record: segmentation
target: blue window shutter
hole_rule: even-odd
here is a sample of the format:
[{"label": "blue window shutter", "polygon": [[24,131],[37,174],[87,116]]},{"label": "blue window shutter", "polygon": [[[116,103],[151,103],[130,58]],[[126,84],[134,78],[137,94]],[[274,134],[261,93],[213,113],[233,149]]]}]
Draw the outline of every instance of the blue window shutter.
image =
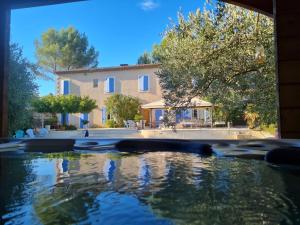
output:
[{"label": "blue window shutter", "polygon": [[143,76],[144,80],[143,78],[143,91],[148,91],[149,87],[148,81],[149,82],[148,76]]},{"label": "blue window shutter", "polygon": [[67,113],[66,112],[65,117],[66,125],[69,125],[69,114]]},{"label": "blue window shutter", "polygon": [[68,80],[64,80],[63,83],[63,93],[64,95],[68,95],[70,93],[69,86],[69,81]]},{"label": "blue window shutter", "polygon": [[115,88],[114,85],[114,78],[109,78],[109,92],[112,93],[113,93]]}]

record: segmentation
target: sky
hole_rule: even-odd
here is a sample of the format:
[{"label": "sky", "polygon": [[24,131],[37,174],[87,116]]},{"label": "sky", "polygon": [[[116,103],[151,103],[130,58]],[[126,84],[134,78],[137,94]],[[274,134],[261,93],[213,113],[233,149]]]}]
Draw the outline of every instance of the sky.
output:
[{"label": "sky", "polygon": [[[13,10],[11,18],[11,42],[19,44],[23,49],[24,56],[29,60],[34,63],[36,62],[34,41],[40,38],[42,33],[46,31],[50,28],[60,29],[72,26],[87,35],[90,44],[94,46],[99,52],[99,66],[103,67],[110,66],[116,66],[120,64],[136,64],[138,57],[145,51],[151,52],[153,44],[160,43],[163,33],[172,18],[175,22],[179,8],[185,14],[198,8],[202,8],[205,0],[89,0],[87,1],[23,9]],[[55,83],[52,81],[47,81],[38,79],[39,91],[41,96],[51,93],[55,93]]]}]

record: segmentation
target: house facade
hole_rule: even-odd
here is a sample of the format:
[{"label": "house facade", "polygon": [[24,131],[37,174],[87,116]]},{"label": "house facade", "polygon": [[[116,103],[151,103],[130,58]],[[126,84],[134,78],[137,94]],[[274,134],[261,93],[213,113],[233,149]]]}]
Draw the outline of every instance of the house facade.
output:
[{"label": "house facade", "polygon": [[[96,100],[98,107],[88,114],[67,114],[65,119],[67,124],[71,124],[81,128],[83,127],[82,120],[89,120],[89,126],[104,126],[109,116],[106,110],[105,101],[106,99],[114,94],[118,93],[131,96],[138,97],[143,105],[152,102],[160,100],[162,97],[158,78],[155,73],[159,70],[159,64],[146,64],[144,65],[133,65],[131,66],[127,65],[115,67],[111,67],[88,69],[80,69],[68,71],[57,71],[57,82],[56,86],[57,94],[61,94],[66,95],[71,94],[79,96],[88,96],[91,98]],[[143,112],[144,119],[149,122],[150,115],[145,112]],[[63,119],[60,115],[59,121]]]},{"label": "house facade", "polygon": [[[83,121],[88,119],[90,127],[103,127],[110,117],[106,110],[105,101],[107,98],[117,93],[139,98],[142,104],[142,114],[147,126],[152,127],[160,127],[165,110],[167,110],[162,99],[162,93],[158,77],[156,74],[159,70],[159,64],[144,64],[140,65],[126,65],[115,67],[98,68],[88,69],[79,69],[68,71],[60,71],[56,72],[57,76],[57,94],[66,95],[70,94],[80,96],[87,96],[95,100],[98,107],[88,114],[73,114],[59,115],[59,119],[61,123],[65,120],[67,124],[72,124],[79,128],[84,128]],[[212,124],[212,104],[202,100],[196,99],[189,109],[185,109],[181,113],[176,115],[176,123],[180,123],[184,126],[190,124],[190,126],[196,125],[205,126]]]}]

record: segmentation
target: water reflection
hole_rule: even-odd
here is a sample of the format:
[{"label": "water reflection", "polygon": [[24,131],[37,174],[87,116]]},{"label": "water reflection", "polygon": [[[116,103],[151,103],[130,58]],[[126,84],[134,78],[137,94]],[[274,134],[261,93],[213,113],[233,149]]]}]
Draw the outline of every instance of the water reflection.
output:
[{"label": "water reflection", "polygon": [[0,156],[1,164],[1,185],[0,200],[2,221],[9,223],[16,223],[21,222],[49,224],[139,224],[143,223],[160,224],[299,224],[299,191],[300,177],[289,174],[282,176],[281,172],[273,170],[260,161],[220,158],[202,158],[196,155],[170,152],[157,152],[142,154],[124,154],[115,152],[99,154],[81,154],[75,153],[38,155]]}]

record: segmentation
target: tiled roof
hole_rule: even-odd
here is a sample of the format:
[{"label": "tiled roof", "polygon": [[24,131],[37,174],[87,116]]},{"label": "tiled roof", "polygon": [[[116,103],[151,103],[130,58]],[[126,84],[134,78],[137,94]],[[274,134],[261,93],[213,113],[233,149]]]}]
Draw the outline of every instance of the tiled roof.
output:
[{"label": "tiled roof", "polygon": [[130,65],[122,66],[108,67],[90,68],[85,68],[69,70],[56,71],[55,74],[60,75],[68,74],[85,73],[101,72],[112,71],[120,71],[127,70],[144,69],[159,68],[160,64],[138,64],[136,65]]}]

